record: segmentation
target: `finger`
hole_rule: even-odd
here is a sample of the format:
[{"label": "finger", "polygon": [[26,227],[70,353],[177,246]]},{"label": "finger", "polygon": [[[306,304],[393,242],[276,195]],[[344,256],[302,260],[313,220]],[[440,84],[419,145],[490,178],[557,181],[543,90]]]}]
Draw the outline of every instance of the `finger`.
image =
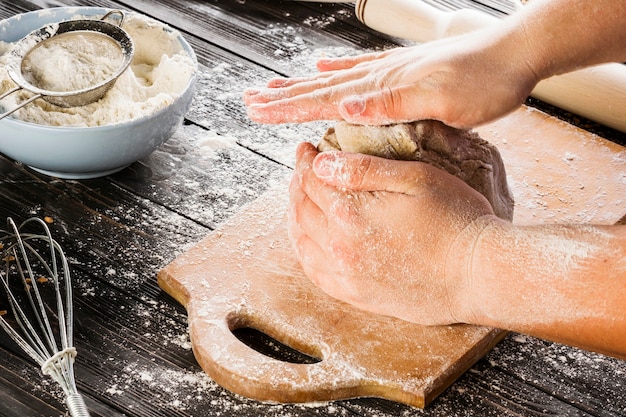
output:
[{"label": "finger", "polygon": [[313,75],[304,77],[274,78],[268,81],[267,86],[269,88],[280,88],[289,87],[297,84],[309,82],[325,78],[332,75],[331,71],[324,73],[317,73]]},{"label": "finger", "polygon": [[334,72],[320,73],[307,77],[277,78],[271,79],[268,83],[266,88],[252,88],[244,90],[244,100],[247,104],[256,103],[265,103],[278,100],[292,98],[300,95],[307,94],[326,88],[356,79],[360,79],[363,75],[363,73],[352,74],[344,72],[340,73],[333,71]]},{"label": "finger", "polygon": [[323,189],[324,192],[329,191],[331,187],[317,176],[313,170],[313,164],[316,156],[320,153],[314,145],[308,142],[302,142],[296,149],[296,165],[294,174],[298,177],[299,182],[298,183],[308,197],[311,198],[311,192],[318,189]]},{"label": "finger", "polygon": [[[359,196],[353,195],[354,193],[343,190],[331,185],[319,178],[313,170],[312,165],[316,157],[319,153],[315,147],[309,143],[305,143],[298,147],[297,156],[296,171],[300,179],[300,186],[309,199],[324,213],[327,222],[342,223],[351,223],[357,219],[356,211],[362,202]],[[319,244],[327,243],[331,240],[330,236],[326,236],[324,241],[320,240]]]},{"label": "finger", "polygon": [[415,194],[416,185],[427,185],[437,183],[457,182],[461,180],[444,171],[422,162],[410,161],[400,161],[356,153],[334,152],[324,152],[316,156],[313,162],[313,171],[316,177],[330,186],[348,189],[352,191],[383,191],[410,194]]},{"label": "finger", "polygon": [[289,190],[290,197],[289,214],[289,220],[292,225],[297,225],[299,230],[310,238],[319,245],[323,247],[327,247],[328,237],[328,227],[326,215],[307,195],[300,186],[300,182],[298,175],[294,175],[291,182]]},{"label": "finger", "polygon": [[326,248],[322,247],[303,233],[296,226],[290,227],[296,258],[300,264],[305,275],[314,285],[330,296],[339,299],[346,300],[346,294],[345,285],[342,285],[341,273],[334,268],[333,260],[329,258]]},{"label": "finger", "polygon": [[322,272],[327,265],[327,259],[325,251],[316,243],[294,225],[290,225],[290,235],[295,255],[302,268],[304,273],[314,284],[319,286],[321,284],[320,279]]},{"label": "finger", "polygon": [[270,102],[279,100],[288,99],[289,97],[287,93],[284,89],[276,88],[277,89],[263,88],[250,88],[243,91],[243,100],[246,105],[263,104]]},{"label": "finger", "polygon": [[355,67],[355,66],[365,62],[370,62],[381,58],[389,54],[385,52],[373,52],[370,53],[347,57],[329,58],[323,58],[317,61],[317,69],[323,72],[349,69]]},{"label": "finger", "polygon": [[244,92],[243,98],[246,105],[249,118],[254,121],[261,123],[299,123],[317,120],[341,120],[341,115],[337,105],[348,96],[365,93],[372,90],[371,79],[367,76],[370,70],[366,67],[345,71],[334,71],[308,78],[302,78],[277,80],[271,85],[278,88],[249,89]]},{"label": "finger", "polygon": [[331,187],[323,181],[317,177],[312,168],[313,162],[319,153],[313,144],[306,142],[297,146],[296,153],[296,166],[294,175],[298,177],[298,185],[302,191],[322,212],[326,212],[327,203],[322,206],[317,202],[324,202],[317,195],[331,192]]},{"label": "finger", "polygon": [[345,71],[334,71],[326,73],[321,73],[311,77],[274,79],[269,82],[267,88],[255,88],[244,90],[244,100],[247,104],[262,103],[293,98],[300,96],[316,94],[322,96],[328,96],[336,101],[341,98],[349,94],[353,94],[367,90],[362,80],[368,75],[368,68],[363,68],[359,70]]},{"label": "finger", "polygon": [[262,123],[276,124],[281,123],[301,123],[319,120],[341,120],[337,105],[339,99],[334,97],[336,92],[332,89],[322,89],[309,94],[303,95],[293,98],[276,100],[265,103],[253,102],[249,103],[246,108],[248,117],[255,122]]}]

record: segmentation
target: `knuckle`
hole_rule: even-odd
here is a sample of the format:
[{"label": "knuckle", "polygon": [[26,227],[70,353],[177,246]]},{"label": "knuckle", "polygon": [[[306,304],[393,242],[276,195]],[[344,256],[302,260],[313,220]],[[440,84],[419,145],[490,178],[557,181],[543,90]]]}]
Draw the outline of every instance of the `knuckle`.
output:
[{"label": "knuckle", "polygon": [[359,189],[367,185],[367,180],[372,170],[372,158],[365,155],[358,155],[355,163],[351,165],[353,167],[353,171],[349,177],[349,186]]},{"label": "knuckle", "polygon": [[335,262],[340,275],[350,275],[354,273],[356,265],[359,265],[360,261],[360,254],[347,242],[341,239],[333,239],[329,244],[329,248],[332,256]]},{"label": "knuckle", "polygon": [[336,223],[343,224],[351,223],[357,214],[354,206],[348,198],[336,199],[330,206],[329,209],[329,217],[333,219]]},{"label": "knuckle", "polygon": [[388,87],[383,90],[382,99],[382,103],[383,109],[386,115],[390,118],[394,118],[399,115],[402,108],[402,95],[397,92],[397,90]]}]

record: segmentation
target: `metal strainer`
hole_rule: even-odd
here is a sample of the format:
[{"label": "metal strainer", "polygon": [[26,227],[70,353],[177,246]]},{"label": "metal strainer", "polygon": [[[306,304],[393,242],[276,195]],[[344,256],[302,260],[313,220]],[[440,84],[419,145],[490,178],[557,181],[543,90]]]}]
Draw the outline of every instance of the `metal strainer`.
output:
[{"label": "metal strainer", "polygon": [[[121,28],[125,15],[122,10],[111,10],[98,20],[69,20],[47,25],[32,32],[18,42],[8,54],[7,61],[7,73],[17,87],[0,96],[0,100],[20,90],[25,90],[35,94],[14,108],[0,115],[0,120],[39,98],[60,107],[74,107],[87,105],[101,99],[131,63],[134,53],[134,44],[127,32]],[[41,48],[48,48],[61,47],[77,55],[81,53],[79,40],[92,45],[97,45],[99,58],[108,49],[114,66],[110,71],[93,77],[85,83],[71,86],[58,86],[44,81],[42,75],[60,73],[67,69],[61,68],[48,68],[43,64],[37,64],[33,56]],[[113,24],[104,20],[114,14],[120,14],[119,24]],[[85,69],[89,70],[89,62],[83,62]],[[69,71],[78,71],[77,65]]]}]

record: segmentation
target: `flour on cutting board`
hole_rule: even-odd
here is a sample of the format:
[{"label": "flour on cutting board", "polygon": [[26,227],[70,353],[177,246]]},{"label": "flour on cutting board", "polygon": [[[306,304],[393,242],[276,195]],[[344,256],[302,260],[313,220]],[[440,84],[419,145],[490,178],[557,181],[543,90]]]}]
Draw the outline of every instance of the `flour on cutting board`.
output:
[{"label": "flour on cutting board", "polygon": [[[516,204],[515,221],[519,223],[533,223],[544,222],[612,224],[626,213],[626,193],[619,190],[626,190],[626,151],[594,135],[563,122],[559,122],[557,132],[555,125],[551,126],[555,136],[563,136],[566,131],[569,142],[560,143],[563,149],[546,148],[539,139],[532,134],[537,128],[528,125],[528,138],[514,140],[506,135],[507,130],[515,131],[521,127],[516,124],[527,123],[526,119],[517,117],[516,113],[488,125],[477,129],[483,138],[497,146],[503,158],[507,172],[507,179],[514,194]],[[518,112],[537,115],[539,111],[528,106]],[[537,123],[543,123],[542,118],[537,116]],[[605,184],[615,184],[609,187]]]}]

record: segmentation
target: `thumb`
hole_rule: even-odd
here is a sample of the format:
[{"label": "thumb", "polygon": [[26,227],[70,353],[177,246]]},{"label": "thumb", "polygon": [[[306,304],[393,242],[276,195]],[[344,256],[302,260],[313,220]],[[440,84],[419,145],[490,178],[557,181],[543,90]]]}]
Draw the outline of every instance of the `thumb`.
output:
[{"label": "thumb", "polygon": [[329,185],[339,188],[349,189],[355,191],[384,191],[411,194],[415,193],[416,184],[423,183],[431,183],[441,177],[432,171],[437,169],[424,163],[412,161],[400,161],[356,153],[351,153],[336,151],[318,153],[313,162],[313,170],[316,176]]}]

